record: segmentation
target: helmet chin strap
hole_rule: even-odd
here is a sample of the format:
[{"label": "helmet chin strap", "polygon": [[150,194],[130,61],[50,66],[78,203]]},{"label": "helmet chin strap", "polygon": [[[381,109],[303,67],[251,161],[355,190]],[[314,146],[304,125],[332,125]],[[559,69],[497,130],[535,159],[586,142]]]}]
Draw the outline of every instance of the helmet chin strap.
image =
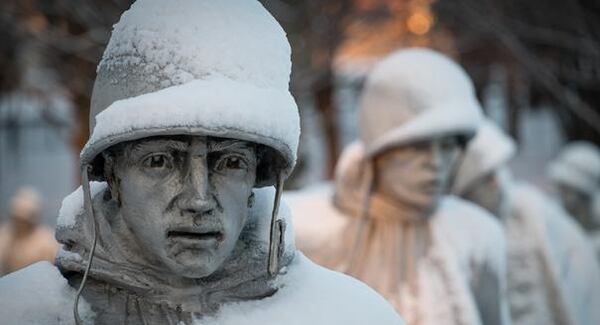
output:
[{"label": "helmet chin strap", "polygon": [[366,227],[368,222],[371,206],[371,197],[375,188],[375,166],[374,159],[366,159],[366,172],[364,176],[364,187],[362,195],[362,204],[359,211],[359,224],[354,235],[353,242],[348,261],[344,267],[344,272],[353,275],[360,258],[357,253],[361,244],[364,244],[363,239]]},{"label": "helmet chin strap", "polygon": [[82,180],[82,186],[84,197],[84,209],[87,214],[87,216],[92,222],[93,239],[90,251],[86,268],[82,280],[75,296],[74,307],[73,311],[76,325],[81,325],[82,321],[79,315],[78,308],[79,300],[86,283],[91,266],[97,242],[97,237],[96,222],[92,206],[92,201],[88,174],[91,169],[91,165],[87,165],[82,166],[82,172],[81,176]]},{"label": "helmet chin strap", "polygon": [[281,246],[283,241],[283,237],[285,229],[285,221],[281,219],[278,219],[280,200],[283,189],[284,181],[283,173],[279,173],[277,176],[276,185],[276,190],[273,207],[270,226],[269,250],[268,261],[268,269],[267,269],[269,276],[273,277],[279,272],[279,259],[281,256]]}]

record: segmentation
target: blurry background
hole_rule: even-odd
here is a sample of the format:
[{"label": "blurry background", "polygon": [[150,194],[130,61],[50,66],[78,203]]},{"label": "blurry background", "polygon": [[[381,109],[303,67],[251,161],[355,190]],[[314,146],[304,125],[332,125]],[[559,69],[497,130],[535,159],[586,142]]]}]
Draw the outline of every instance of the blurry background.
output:
[{"label": "blurry background", "polygon": [[[590,0],[315,0],[262,0],[265,7],[276,17],[287,32],[293,49],[293,70],[291,87],[300,108],[303,129],[297,169],[286,187],[298,188],[331,176],[336,159],[342,148],[357,136],[357,101],[366,75],[377,60],[397,48],[417,46],[430,47],[446,53],[462,64],[474,80],[479,98],[487,114],[518,140],[521,152],[513,164],[516,174],[545,188],[545,165],[567,140],[584,139],[600,144],[600,2]],[[132,1],[126,0],[3,0],[0,4],[0,222],[8,218],[11,197],[22,186],[32,186],[41,194],[43,222],[50,225],[54,224],[62,198],[78,186],[78,153],[87,139],[89,101],[97,64],[110,35],[111,27]]]}]

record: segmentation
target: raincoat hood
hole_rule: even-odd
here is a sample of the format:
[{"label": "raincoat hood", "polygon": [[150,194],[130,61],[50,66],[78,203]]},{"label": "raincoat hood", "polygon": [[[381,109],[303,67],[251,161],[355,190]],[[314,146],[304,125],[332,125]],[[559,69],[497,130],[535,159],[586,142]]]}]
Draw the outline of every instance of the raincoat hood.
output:
[{"label": "raincoat hood", "polygon": [[397,200],[388,199],[374,193],[373,184],[373,170],[372,161],[365,156],[365,146],[359,141],[355,141],[344,150],[339,159],[335,171],[335,178],[334,182],[335,188],[333,199],[334,205],[348,216],[354,218],[376,219],[383,220],[391,220],[403,223],[420,222],[426,221],[431,215],[425,215],[411,207],[402,203]]},{"label": "raincoat hood", "polygon": [[577,141],[567,145],[560,153],[556,159],[550,165],[548,171],[549,175],[555,182],[565,184],[577,188],[585,193],[592,194],[600,189],[600,152],[596,146],[588,142],[581,141]]},{"label": "raincoat hood", "polygon": [[[157,0],[138,0],[123,15],[115,27],[98,69],[92,96],[90,115],[91,135],[81,154],[82,164],[92,164],[100,152],[117,143],[158,135],[195,135],[233,138],[261,144],[271,149],[267,162],[288,176],[295,164],[299,135],[299,118],[295,102],[289,91],[289,78],[291,69],[290,48],[285,33],[272,16],[256,1],[226,0],[222,1],[192,0],[161,1]],[[259,176],[258,186],[274,185],[275,177],[273,173]],[[101,164],[95,164],[91,178],[101,179]]]},{"label": "raincoat hood", "polygon": [[480,122],[481,109],[476,97],[471,80],[460,66],[442,54],[426,49],[417,49],[398,50],[378,63],[368,77],[360,102],[360,135],[368,157],[374,156],[394,147],[408,143],[421,141],[443,136],[458,136],[467,139],[474,135]]},{"label": "raincoat hood", "polygon": [[506,164],[509,160],[513,158],[516,152],[516,146],[515,141],[503,132],[499,127],[489,120],[484,120],[478,130],[476,135],[468,144],[461,163],[457,171],[451,191],[454,195],[462,195],[480,179]]}]

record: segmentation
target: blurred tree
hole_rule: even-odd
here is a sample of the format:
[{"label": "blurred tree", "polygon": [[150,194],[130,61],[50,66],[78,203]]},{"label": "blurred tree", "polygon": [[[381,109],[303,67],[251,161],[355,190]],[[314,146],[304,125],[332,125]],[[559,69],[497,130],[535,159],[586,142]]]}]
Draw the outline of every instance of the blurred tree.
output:
[{"label": "blurred tree", "polygon": [[75,105],[79,128],[73,137],[74,145],[80,149],[87,139],[89,102],[95,76],[95,69],[110,35],[110,31],[122,12],[130,6],[133,0],[94,0],[80,1],[58,0],[4,0],[0,5],[0,67],[2,72],[0,76],[0,97],[20,86],[19,81],[25,70],[31,62],[19,60],[28,56],[29,52],[34,52],[40,60],[35,68],[44,69],[51,69],[57,80],[70,94]]},{"label": "blurred tree", "polygon": [[600,2],[592,0],[531,0],[527,1],[511,0],[461,0],[445,1],[437,1],[434,8],[438,21],[437,30],[449,30],[453,35],[460,60],[474,79],[479,93],[490,79],[491,67],[501,65],[507,73],[507,91],[511,132],[516,136],[518,111],[523,108],[545,104],[554,109],[559,117],[568,139],[587,139],[600,143],[600,18]]},{"label": "blurred tree", "polygon": [[[326,175],[332,177],[337,157],[341,151],[339,111],[334,105],[335,78],[337,62],[345,62],[368,57],[372,59],[380,57],[401,46],[429,45],[425,36],[433,25],[433,18],[429,10],[430,0],[308,0],[304,1],[284,0],[260,0],[264,5],[280,22],[288,34],[293,50],[292,56],[293,64],[291,87],[300,104],[300,111],[302,115],[302,102],[305,98],[313,102],[320,116],[324,131],[328,160]],[[302,163],[295,170],[296,174],[302,173]]]}]

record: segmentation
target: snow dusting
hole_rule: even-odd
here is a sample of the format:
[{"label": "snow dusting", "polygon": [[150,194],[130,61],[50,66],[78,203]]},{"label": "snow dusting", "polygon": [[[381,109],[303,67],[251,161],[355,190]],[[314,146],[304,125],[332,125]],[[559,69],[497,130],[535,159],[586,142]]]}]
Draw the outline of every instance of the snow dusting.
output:
[{"label": "snow dusting", "polygon": [[151,73],[160,71],[170,78],[171,85],[183,83],[210,75],[219,75],[267,87],[272,87],[287,90],[291,67],[291,50],[283,30],[276,21],[262,6],[258,1],[225,0],[213,1],[179,0],[166,1],[160,0],[137,0],[116,25],[99,67],[105,66],[110,69],[123,65],[139,65],[142,61]]},{"label": "snow dusting", "polygon": [[[84,208],[83,191],[81,186],[69,195],[65,197],[62,203],[57,220],[57,227],[73,227],[75,224],[77,216],[82,214]],[[108,185],[104,182],[90,182],[90,190],[92,198],[97,194],[104,190]]]},{"label": "snow dusting", "polygon": [[215,318],[197,320],[194,325],[237,325],[241,324],[252,325],[277,324],[298,325],[329,325],[334,324],[357,325],[371,324],[392,325],[403,323],[390,305],[370,288],[364,284],[345,275],[337,273],[316,265],[298,252],[294,262],[288,266],[287,274],[281,276],[277,279],[282,287],[274,296],[260,300],[225,305]]},{"label": "snow dusting", "polygon": [[[191,134],[201,132],[231,137],[237,129],[240,133],[237,138],[262,142],[267,145],[278,145],[278,149],[287,151],[288,156],[295,156],[300,133],[298,112],[293,97],[287,92],[271,88],[260,88],[253,85],[241,83],[222,77],[214,77],[207,80],[196,80],[183,85],[167,88],[156,92],[118,101],[96,116],[96,128],[82,152],[82,158],[98,143],[107,139],[136,131],[163,130],[167,129],[174,134],[186,133]],[[293,123],[282,123],[282,121],[293,121]]]},{"label": "snow dusting", "polygon": [[230,0],[215,1],[185,0],[166,1],[158,0],[139,0],[124,14],[116,25],[100,65],[92,99],[93,131],[81,154],[82,161],[87,164],[101,151],[116,143],[154,135],[203,135],[234,138],[263,144],[279,151],[288,164],[286,172],[290,172],[295,163],[300,131],[298,109],[289,89],[291,66],[291,50],[284,31],[258,1]]},{"label": "snow dusting", "polygon": [[[62,277],[57,268],[47,262],[39,262],[23,269],[0,278],[0,320],[4,324],[37,325],[41,324],[50,325],[69,325],[74,324],[73,309],[75,290],[69,286],[66,279]],[[79,302],[79,312],[84,324],[93,324],[92,320],[94,315],[86,301],[82,297]]]}]

